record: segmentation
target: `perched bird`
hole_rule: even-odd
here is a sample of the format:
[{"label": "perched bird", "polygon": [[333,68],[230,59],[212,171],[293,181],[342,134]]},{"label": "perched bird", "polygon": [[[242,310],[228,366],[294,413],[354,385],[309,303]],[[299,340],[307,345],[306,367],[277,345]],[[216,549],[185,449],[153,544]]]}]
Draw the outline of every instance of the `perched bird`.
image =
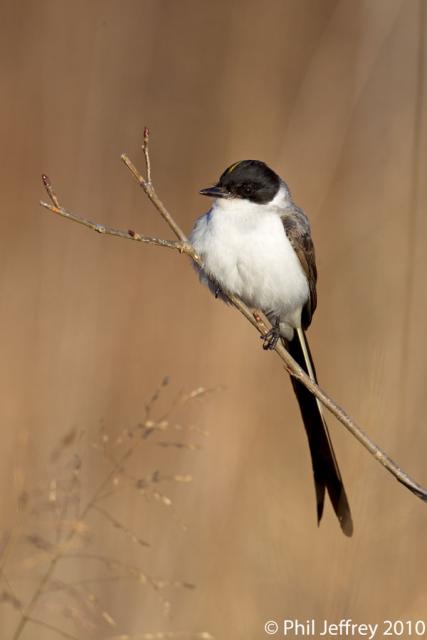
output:
[{"label": "perched bird", "polygon": [[[313,380],[317,382],[315,369],[305,333],[311,322],[317,303],[316,287],[317,275],[314,249],[309,222],[303,211],[295,205],[287,185],[266,163],[255,160],[244,160],[233,164],[225,170],[216,185],[200,190],[201,194],[215,199],[210,210],[196,220],[189,239],[204,265],[199,271],[200,279],[215,295],[227,300],[227,293],[236,295],[248,306],[262,311],[271,322],[272,328],[264,338],[264,348],[273,349],[280,338],[291,355]],[[326,490],[344,533],[351,537],[353,529],[350,508],[320,403],[299,381],[291,377],[292,385],[298,401],[309,444],[316,492],[318,524],[322,518]]]}]

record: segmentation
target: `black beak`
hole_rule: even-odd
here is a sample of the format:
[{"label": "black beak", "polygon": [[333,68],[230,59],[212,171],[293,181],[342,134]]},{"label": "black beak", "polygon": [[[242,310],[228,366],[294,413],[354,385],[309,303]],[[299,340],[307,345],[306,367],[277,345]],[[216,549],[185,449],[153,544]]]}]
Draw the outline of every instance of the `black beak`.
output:
[{"label": "black beak", "polygon": [[208,187],[200,190],[199,193],[206,196],[210,197],[219,198],[226,198],[230,196],[229,192],[223,187],[222,187],[218,185],[213,185],[215,186]]}]

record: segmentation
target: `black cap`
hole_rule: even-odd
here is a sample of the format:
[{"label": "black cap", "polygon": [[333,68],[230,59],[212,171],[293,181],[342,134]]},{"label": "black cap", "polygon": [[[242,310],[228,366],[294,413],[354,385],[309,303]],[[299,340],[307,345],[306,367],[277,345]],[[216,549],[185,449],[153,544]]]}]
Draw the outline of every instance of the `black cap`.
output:
[{"label": "black cap", "polygon": [[280,188],[281,181],[278,175],[269,167],[264,162],[256,160],[244,160],[235,163],[230,166],[224,171],[216,185],[201,190],[200,193],[211,197],[222,198],[238,198],[245,199],[260,204],[267,204],[273,200]]}]

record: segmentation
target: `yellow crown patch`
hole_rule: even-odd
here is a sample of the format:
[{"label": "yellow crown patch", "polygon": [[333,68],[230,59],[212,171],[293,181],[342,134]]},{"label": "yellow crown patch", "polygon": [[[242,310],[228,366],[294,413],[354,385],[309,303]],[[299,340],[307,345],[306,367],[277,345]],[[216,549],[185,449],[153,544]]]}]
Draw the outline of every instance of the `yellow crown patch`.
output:
[{"label": "yellow crown patch", "polygon": [[232,172],[241,162],[242,161],[239,161],[235,163],[228,168],[227,173],[228,174]]}]

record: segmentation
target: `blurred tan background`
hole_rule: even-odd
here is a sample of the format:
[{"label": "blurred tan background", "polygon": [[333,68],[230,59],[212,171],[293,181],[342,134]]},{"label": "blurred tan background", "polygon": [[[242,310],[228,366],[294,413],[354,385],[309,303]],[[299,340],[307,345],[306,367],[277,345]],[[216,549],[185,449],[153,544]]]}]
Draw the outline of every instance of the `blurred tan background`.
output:
[{"label": "blurred tan background", "polygon": [[[3,160],[0,196],[2,224],[0,263],[1,389],[1,520],[4,531],[15,524],[17,492],[43,474],[51,449],[70,427],[89,429],[103,419],[112,426],[134,425],[143,415],[144,401],[166,374],[171,377],[171,393],[201,385],[226,388],[188,410],[184,419],[210,430],[201,452],[139,450],[140,469],[192,473],[194,483],[174,490],[174,511],[189,526],[186,532],[159,507],[146,508],[133,494],[122,498],[122,516],[154,546],[142,557],[153,574],[196,583],[197,589],[173,594],[170,618],[142,585],[124,599],[122,587],[110,585],[96,592],[118,621],[117,632],[207,630],[217,638],[263,638],[266,619],[299,618],[380,622],[385,618],[415,620],[426,616],[427,587],[425,573],[427,506],[398,484],[332,417],[328,420],[353,509],[355,535],[344,539],[327,502],[323,523],[318,530],[308,449],[289,382],[275,356],[264,353],[251,326],[200,287],[187,261],[173,252],[100,236],[39,209],[42,171],[50,176],[64,206],[106,224],[161,236],[172,236],[119,161],[123,150],[142,168],[142,126],[150,125],[153,173],[158,192],[186,231],[209,204],[197,190],[213,182],[229,163],[244,158],[264,159],[286,178],[298,204],[310,214],[316,246],[319,272],[319,307],[309,334],[321,383],[414,478],[427,485],[425,396],[427,374],[426,229],[425,27],[425,0],[269,0],[265,1],[151,0],[1,2],[1,83],[0,120]],[[18,613],[5,605],[0,610],[4,638],[12,636]],[[21,638],[50,640],[56,633],[29,626]],[[81,632],[69,621],[63,626],[78,638],[109,636],[100,630]],[[100,521],[98,534],[116,544],[117,533]],[[20,594],[30,586],[12,573],[11,582]],[[49,610],[40,605],[39,618],[49,619]]]}]

